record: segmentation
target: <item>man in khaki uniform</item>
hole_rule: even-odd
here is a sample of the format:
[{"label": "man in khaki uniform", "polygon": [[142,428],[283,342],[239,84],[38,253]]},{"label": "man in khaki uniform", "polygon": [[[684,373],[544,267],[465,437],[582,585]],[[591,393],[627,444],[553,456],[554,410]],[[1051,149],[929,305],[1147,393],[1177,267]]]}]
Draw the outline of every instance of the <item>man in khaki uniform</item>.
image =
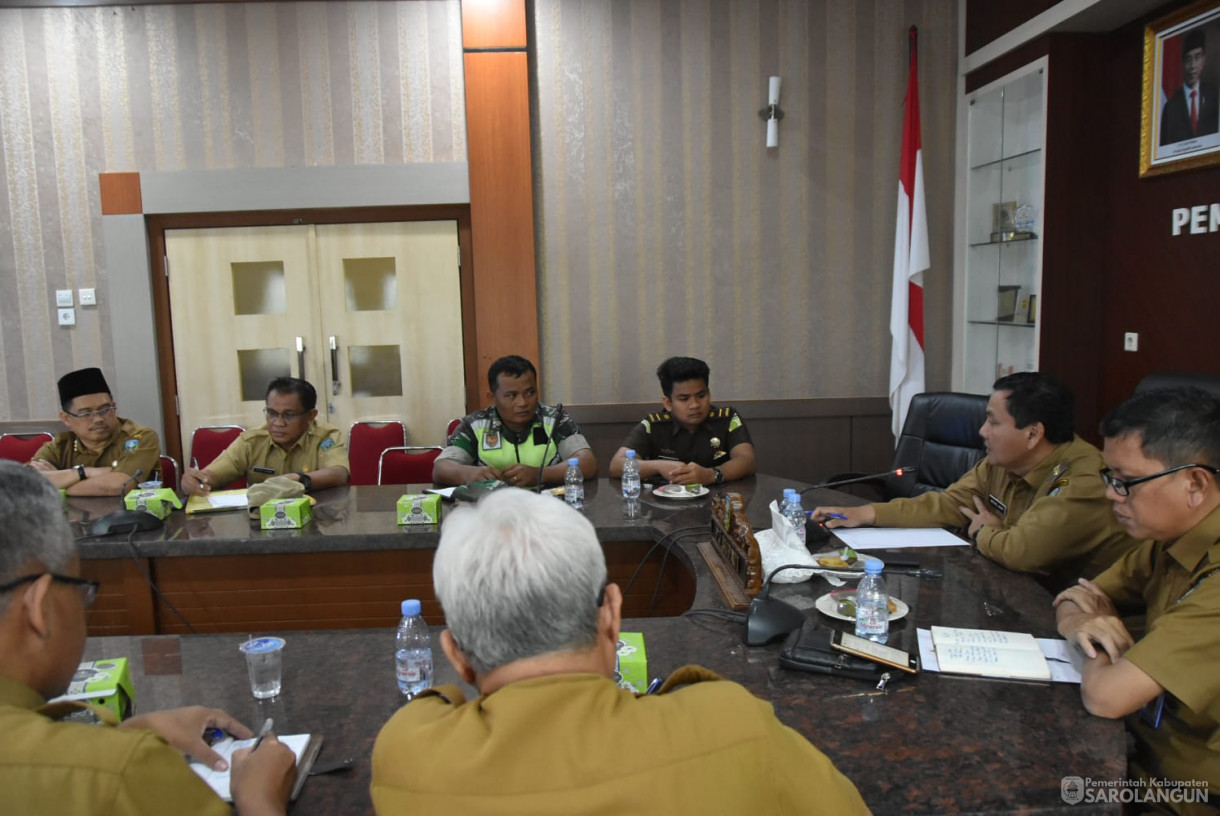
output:
[{"label": "man in khaki uniform", "polygon": [[[93,598],[98,584],[79,578],[79,561],[57,491],[28,469],[13,462],[0,462],[0,734],[0,811],[16,814],[210,814],[224,816],[231,810],[185,763],[184,753],[224,770],[225,762],[202,740],[206,728],[218,727],[242,739],[252,736],[248,728],[221,711],[196,707],[138,715],[113,728],[107,709],[93,709],[108,725],[96,726],[58,720],[88,705],[70,702],[46,703],[66,690],[81,659],[86,639],[84,609]],[[270,736],[254,752],[240,751],[234,755],[231,781],[234,800],[241,815],[284,814],[295,775],[294,755]]]},{"label": "man in khaki uniform", "polygon": [[317,395],[313,385],[301,379],[284,377],[272,380],[268,387],[264,412],[267,419],[266,425],[243,433],[219,456],[203,470],[192,467],[186,469],[182,482],[182,490],[190,495],[204,495],[214,488],[220,488],[244,476],[252,486],[274,476],[282,476],[302,482],[307,492],[347,484],[350,478],[348,458],[339,429],[333,425],[317,422]]},{"label": "man in khaki uniform", "polygon": [[[1113,410],[1102,422],[1106,482],[1115,517],[1134,536],[1148,539],[1091,582],[1084,579],[1055,598],[1059,632],[1085,650],[1081,696],[1088,711],[1102,717],[1126,717],[1137,747],[1129,765],[1132,779],[1170,781],[1159,788],[1136,789],[1160,807],[1179,814],[1214,814],[1220,801],[1220,483],[1220,400],[1196,388],[1174,388],[1138,393]],[[1137,643],[1122,623],[1122,613],[1146,613],[1147,633]]]},{"label": "man in khaki uniform", "polygon": [[61,406],[60,418],[68,429],[40,448],[28,464],[40,472],[56,487],[78,496],[116,496],[125,486],[132,487],[137,473],[144,479],[151,479],[159,464],[160,449],[157,433],[117,415],[117,407],[104,376],[99,368],[84,368],[65,375],[57,382]]},{"label": "man in khaki uniform", "polygon": [[[986,458],[945,491],[858,507],[817,507],[812,518],[826,521],[827,528],[868,526],[901,527],[966,526],[979,551],[1009,569],[1037,574],[1056,591],[1083,577],[1094,577],[1137,544],[1112,517],[1099,473],[1103,464],[1099,450],[1072,433],[1074,398],[1066,388],[1045,373],[1023,372],[997,379],[988,402],[987,419],[980,429],[987,451]],[[846,519],[834,519],[830,513],[841,514]]]},{"label": "man in khaki uniform", "polygon": [[605,558],[591,523],[579,512],[547,496],[506,487],[446,519],[434,561],[434,585],[449,627],[439,636],[444,652],[463,680],[479,688],[480,698],[467,703],[455,685],[426,691],[398,711],[383,728],[373,749],[371,794],[379,814],[437,813],[562,815],[577,813],[666,814],[690,813],[811,814],[861,814],[869,812],[856,789],[818,749],[776,719],[770,706],[740,687],[696,666],[677,671],[657,695],[638,696],[614,683],[622,598],[618,585],[606,583]]}]

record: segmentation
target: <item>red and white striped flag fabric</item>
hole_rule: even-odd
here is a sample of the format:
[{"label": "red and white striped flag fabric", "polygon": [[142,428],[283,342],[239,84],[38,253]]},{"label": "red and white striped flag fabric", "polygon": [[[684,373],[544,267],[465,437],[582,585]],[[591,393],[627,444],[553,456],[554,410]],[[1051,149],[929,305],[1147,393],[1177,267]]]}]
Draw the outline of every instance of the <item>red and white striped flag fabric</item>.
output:
[{"label": "red and white striped flag fabric", "polygon": [[917,70],[917,29],[911,26],[909,75],[906,95],[899,183],[893,271],[893,290],[890,329],[892,340],[889,397],[892,413],[892,426],[895,439],[900,435],[911,398],[925,389],[923,271],[930,267],[921,146]]}]

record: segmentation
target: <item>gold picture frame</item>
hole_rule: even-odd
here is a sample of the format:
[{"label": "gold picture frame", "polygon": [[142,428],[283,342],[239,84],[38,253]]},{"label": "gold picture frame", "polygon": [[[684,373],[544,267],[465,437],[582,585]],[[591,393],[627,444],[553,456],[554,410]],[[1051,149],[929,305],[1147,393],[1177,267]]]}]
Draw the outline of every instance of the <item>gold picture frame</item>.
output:
[{"label": "gold picture frame", "polygon": [[[1220,52],[1220,0],[1201,0],[1154,21],[1145,27],[1141,130],[1140,177],[1220,165]],[[1187,90],[1193,90],[1194,108],[1188,113]]]}]

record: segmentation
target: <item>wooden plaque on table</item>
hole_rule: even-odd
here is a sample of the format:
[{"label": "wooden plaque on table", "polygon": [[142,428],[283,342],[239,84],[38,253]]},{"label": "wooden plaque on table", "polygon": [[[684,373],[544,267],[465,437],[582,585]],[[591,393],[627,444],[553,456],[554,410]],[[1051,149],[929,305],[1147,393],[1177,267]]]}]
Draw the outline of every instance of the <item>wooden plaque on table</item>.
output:
[{"label": "wooden plaque on table", "polygon": [[711,540],[699,543],[698,548],[731,609],[739,611],[748,608],[751,598],[760,591],[762,582],[761,553],[745,512],[744,501],[739,493],[727,493],[712,499]]}]

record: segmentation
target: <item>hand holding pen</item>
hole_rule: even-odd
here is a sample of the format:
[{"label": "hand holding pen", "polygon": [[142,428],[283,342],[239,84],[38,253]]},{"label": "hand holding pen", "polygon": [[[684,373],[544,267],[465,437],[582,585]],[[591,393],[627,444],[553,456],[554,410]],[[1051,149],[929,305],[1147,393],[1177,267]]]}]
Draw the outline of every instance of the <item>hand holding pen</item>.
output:
[{"label": "hand holding pen", "polygon": [[230,781],[230,789],[238,812],[243,814],[284,813],[296,778],[296,759],[293,751],[280,742],[271,731],[273,722],[269,717],[261,727],[253,745],[249,748],[234,751]]}]

